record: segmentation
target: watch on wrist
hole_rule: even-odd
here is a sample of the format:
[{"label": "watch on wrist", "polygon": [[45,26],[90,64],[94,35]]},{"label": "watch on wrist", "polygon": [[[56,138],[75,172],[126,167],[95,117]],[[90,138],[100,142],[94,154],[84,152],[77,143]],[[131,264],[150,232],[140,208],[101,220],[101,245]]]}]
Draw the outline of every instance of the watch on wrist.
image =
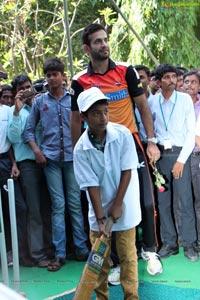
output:
[{"label": "watch on wrist", "polygon": [[159,143],[158,142],[157,138],[153,137],[154,138],[147,138],[147,142],[151,142],[155,144]]},{"label": "watch on wrist", "polygon": [[102,218],[96,218],[97,222],[99,222],[103,224],[105,223],[103,222],[107,219],[106,218],[104,215]]}]

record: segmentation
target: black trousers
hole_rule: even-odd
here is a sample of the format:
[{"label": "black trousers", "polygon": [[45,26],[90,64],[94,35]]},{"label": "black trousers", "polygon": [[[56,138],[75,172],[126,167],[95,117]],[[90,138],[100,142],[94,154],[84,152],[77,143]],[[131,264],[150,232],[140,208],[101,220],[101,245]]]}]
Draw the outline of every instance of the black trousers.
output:
[{"label": "black trousers", "polygon": [[[26,236],[27,238],[27,208],[22,192],[19,180],[14,180],[15,201],[16,213],[16,218],[18,238],[19,254],[19,258],[27,258],[28,254],[28,246]],[[7,251],[12,249],[11,241],[10,224],[9,206],[8,199],[8,193],[3,187],[3,185],[7,185],[7,181],[10,177],[11,169],[11,164],[10,159],[6,158],[4,159],[0,159],[0,186],[1,190],[2,202],[4,221],[5,234],[6,238],[6,243]]]},{"label": "black trousers", "polygon": [[[51,233],[50,218],[50,203],[48,194],[47,189],[48,188],[44,189],[45,179],[42,168],[34,161],[30,160],[25,160],[18,163],[18,167],[20,171],[20,181],[23,193],[27,207],[27,232],[29,252],[32,259],[36,261],[46,258],[46,250],[52,245],[47,246],[47,240],[51,241],[51,237],[47,236],[45,245],[45,237]],[[49,227],[45,231],[44,223],[49,223]]]},{"label": "black trousers", "polygon": [[192,246],[197,239],[196,230],[195,217],[193,200],[191,180],[191,174],[190,157],[184,165],[183,174],[181,178],[177,179],[173,178],[172,169],[181,151],[180,147],[175,147],[174,149],[164,150],[161,151],[161,157],[157,164],[158,164],[159,170],[164,176],[166,180],[166,191],[162,193],[158,193],[158,205],[160,217],[161,233],[162,244],[167,244],[173,246],[177,245],[177,234],[175,226],[174,218],[173,203],[173,196],[176,195],[179,199],[180,203],[181,225],[181,229],[180,227],[183,247]]},{"label": "black trousers", "polygon": [[139,180],[140,194],[140,200],[142,216],[142,220],[139,226],[142,228],[142,246],[145,251],[155,252],[158,246],[157,229],[156,218],[157,214],[155,206],[154,188],[153,186],[152,179],[149,168],[148,160],[146,156],[145,151],[137,134],[134,134],[134,139],[138,156],[140,166],[138,169]]}]

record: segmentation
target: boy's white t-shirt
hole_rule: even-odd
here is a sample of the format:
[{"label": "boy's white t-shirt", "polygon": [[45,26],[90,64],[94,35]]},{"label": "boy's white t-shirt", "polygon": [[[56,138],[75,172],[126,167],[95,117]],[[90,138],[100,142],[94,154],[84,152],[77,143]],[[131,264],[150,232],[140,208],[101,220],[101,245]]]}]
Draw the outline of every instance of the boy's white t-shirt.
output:
[{"label": "boy's white t-shirt", "polygon": [[106,141],[104,152],[97,150],[90,141],[88,135],[88,129],[83,133],[76,145],[74,151],[74,170],[77,181],[81,189],[86,191],[89,202],[89,222],[91,230],[98,231],[98,226],[95,215],[89,195],[87,191],[87,187],[92,186],[99,186],[104,213],[106,217],[109,208],[116,194],[119,185],[121,173],[122,170],[132,170],[131,179],[124,198],[122,207],[123,211],[122,215],[117,222],[113,226],[112,230],[114,231],[127,230],[134,227],[140,223],[141,219],[141,214],[139,194],[139,183],[137,170],[138,162],[138,158],[133,138],[130,131],[125,126],[109,122],[107,126]]}]

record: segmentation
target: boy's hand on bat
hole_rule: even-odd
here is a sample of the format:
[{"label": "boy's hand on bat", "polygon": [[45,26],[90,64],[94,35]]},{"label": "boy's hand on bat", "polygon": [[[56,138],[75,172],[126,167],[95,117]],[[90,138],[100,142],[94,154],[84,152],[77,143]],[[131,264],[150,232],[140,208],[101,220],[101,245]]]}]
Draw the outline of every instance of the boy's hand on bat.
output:
[{"label": "boy's hand on bat", "polygon": [[107,222],[106,218],[105,220],[98,221],[99,230],[100,236],[103,234],[107,237],[110,237],[111,236],[111,232],[106,232],[106,220]]},{"label": "boy's hand on bat", "polygon": [[115,203],[113,203],[113,204],[110,208],[108,212],[108,216],[111,216],[113,218],[113,222],[116,223],[119,218],[121,217],[122,213],[122,205],[118,205]]}]

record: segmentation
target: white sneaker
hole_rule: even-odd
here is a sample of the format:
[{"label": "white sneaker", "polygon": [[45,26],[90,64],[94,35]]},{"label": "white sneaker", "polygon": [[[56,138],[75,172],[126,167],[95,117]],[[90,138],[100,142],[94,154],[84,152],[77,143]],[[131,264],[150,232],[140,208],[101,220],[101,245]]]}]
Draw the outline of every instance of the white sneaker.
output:
[{"label": "white sneaker", "polygon": [[142,258],[146,261],[147,261],[147,272],[151,275],[161,274],[163,270],[162,265],[159,258],[159,255],[155,252],[144,251],[142,247],[141,254]]},{"label": "white sneaker", "polygon": [[119,285],[120,283],[120,266],[118,266],[116,267],[111,269],[111,270],[108,277],[108,283],[111,285]]}]

